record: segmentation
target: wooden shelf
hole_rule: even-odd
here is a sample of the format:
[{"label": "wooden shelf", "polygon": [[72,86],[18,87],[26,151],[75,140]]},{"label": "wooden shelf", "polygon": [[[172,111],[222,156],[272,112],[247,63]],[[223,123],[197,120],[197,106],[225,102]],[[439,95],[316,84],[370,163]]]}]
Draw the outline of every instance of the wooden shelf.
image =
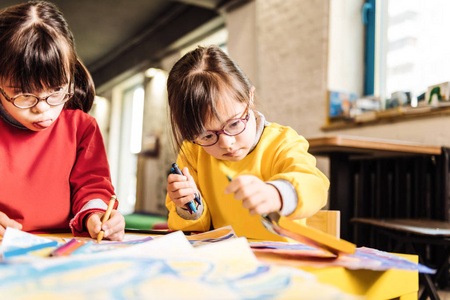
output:
[{"label": "wooden shelf", "polygon": [[314,138],[308,139],[309,145],[309,152],[314,155],[323,156],[328,156],[333,153],[345,153],[348,155],[359,155],[371,157],[407,156],[412,155],[441,155],[441,146],[425,145],[418,143],[403,141],[383,139],[369,138],[340,135],[338,136],[334,136]]},{"label": "wooden shelf", "polygon": [[401,107],[393,109],[380,112],[376,112],[374,118],[371,119],[358,121],[359,120],[346,120],[332,121],[328,124],[321,127],[321,130],[326,131],[331,131],[335,130],[351,128],[355,128],[365,126],[400,122],[414,119],[436,117],[434,116],[450,115],[450,109],[449,105],[444,107],[429,107],[407,108]]}]

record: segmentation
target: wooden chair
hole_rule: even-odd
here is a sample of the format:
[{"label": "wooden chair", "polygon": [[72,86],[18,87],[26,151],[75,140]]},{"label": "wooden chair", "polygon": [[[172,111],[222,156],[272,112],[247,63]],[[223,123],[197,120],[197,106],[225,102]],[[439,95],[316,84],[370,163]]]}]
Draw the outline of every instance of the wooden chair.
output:
[{"label": "wooden chair", "polygon": [[340,238],[340,211],[336,210],[320,210],[314,215],[306,219],[306,225],[339,238]]},{"label": "wooden chair", "polygon": [[445,272],[449,273],[450,247],[450,223],[441,221],[431,220],[409,219],[382,219],[360,218],[354,218],[350,221],[359,224],[366,224],[371,226],[379,232],[393,239],[397,242],[393,252],[398,252],[402,250],[419,256],[419,262],[424,264],[424,261],[420,254],[415,249],[414,245],[421,244],[443,246],[442,262],[436,266],[438,269],[433,279],[429,274],[419,274],[423,277],[425,288],[419,299],[427,299],[428,295],[433,300],[439,298],[436,288],[440,279]]}]

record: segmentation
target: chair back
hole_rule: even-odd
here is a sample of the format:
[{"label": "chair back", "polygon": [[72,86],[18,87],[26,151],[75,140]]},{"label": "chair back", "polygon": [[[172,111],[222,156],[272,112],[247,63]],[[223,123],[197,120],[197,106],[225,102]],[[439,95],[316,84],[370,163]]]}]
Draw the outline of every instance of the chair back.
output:
[{"label": "chair back", "polygon": [[340,210],[320,210],[314,215],[306,219],[306,225],[312,228],[316,229],[334,236],[340,238]]}]

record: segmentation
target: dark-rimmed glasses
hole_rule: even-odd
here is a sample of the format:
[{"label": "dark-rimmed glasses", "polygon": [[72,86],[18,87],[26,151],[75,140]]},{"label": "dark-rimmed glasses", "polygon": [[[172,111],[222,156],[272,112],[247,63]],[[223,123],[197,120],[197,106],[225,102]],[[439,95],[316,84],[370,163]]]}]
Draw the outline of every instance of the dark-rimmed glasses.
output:
[{"label": "dark-rimmed glasses", "polygon": [[11,102],[14,106],[22,109],[26,109],[31,108],[35,106],[42,100],[46,101],[47,104],[51,106],[56,106],[61,105],[68,101],[73,95],[73,92],[69,93],[60,91],[56,92],[50,94],[45,97],[39,97],[35,95],[26,93],[17,95],[13,97],[9,97],[4,90],[0,86],[0,93],[4,96],[7,101]]},{"label": "dark-rimmed glasses", "polygon": [[249,119],[249,114],[248,110],[249,106],[248,105],[245,111],[244,110],[245,117],[241,118],[237,118],[229,120],[223,127],[220,131],[207,131],[199,135],[193,142],[198,145],[206,147],[208,146],[212,146],[217,143],[219,139],[219,135],[223,133],[229,136],[235,136],[240,134],[246,129],[246,125]]}]

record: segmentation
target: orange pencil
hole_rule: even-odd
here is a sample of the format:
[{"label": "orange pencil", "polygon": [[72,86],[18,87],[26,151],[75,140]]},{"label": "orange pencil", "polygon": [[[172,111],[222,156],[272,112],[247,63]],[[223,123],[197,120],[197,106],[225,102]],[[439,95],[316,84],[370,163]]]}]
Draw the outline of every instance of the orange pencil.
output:
[{"label": "orange pencil", "polygon": [[68,256],[69,255],[74,251],[79,248],[86,243],[83,241],[77,241],[76,243],[65,249],[64,250],[60,255],[64,256]]},{"label": "orange pencil", "polygon": [[53,251],[50,254],[50,256],[62,256],[65,251],[69,248],[73,246],[71,245],[75,245],[77,244],[77,240],[74,238],[68,242],[58,247]]},{"label": "orange pencil", "polygon": [[[106,211],[104,215],[103,214],[102,225],[109,219],[109,218],[113,208],[116,200],[116,196],[114,194],[111,198]],[[105,231],[101,230],[98,235],[97,238],[97,243],[101,243],[99,242],[103,239],[104,233],[104,232]]]},{"label": "orange pencil", "polygon": [[50,255],[51,256],[67,256],[80,247],[86,243],[83,241],[79,241],[75,239],[72,239],[72,240],[68,242],[62,246],[53,251]]}]

